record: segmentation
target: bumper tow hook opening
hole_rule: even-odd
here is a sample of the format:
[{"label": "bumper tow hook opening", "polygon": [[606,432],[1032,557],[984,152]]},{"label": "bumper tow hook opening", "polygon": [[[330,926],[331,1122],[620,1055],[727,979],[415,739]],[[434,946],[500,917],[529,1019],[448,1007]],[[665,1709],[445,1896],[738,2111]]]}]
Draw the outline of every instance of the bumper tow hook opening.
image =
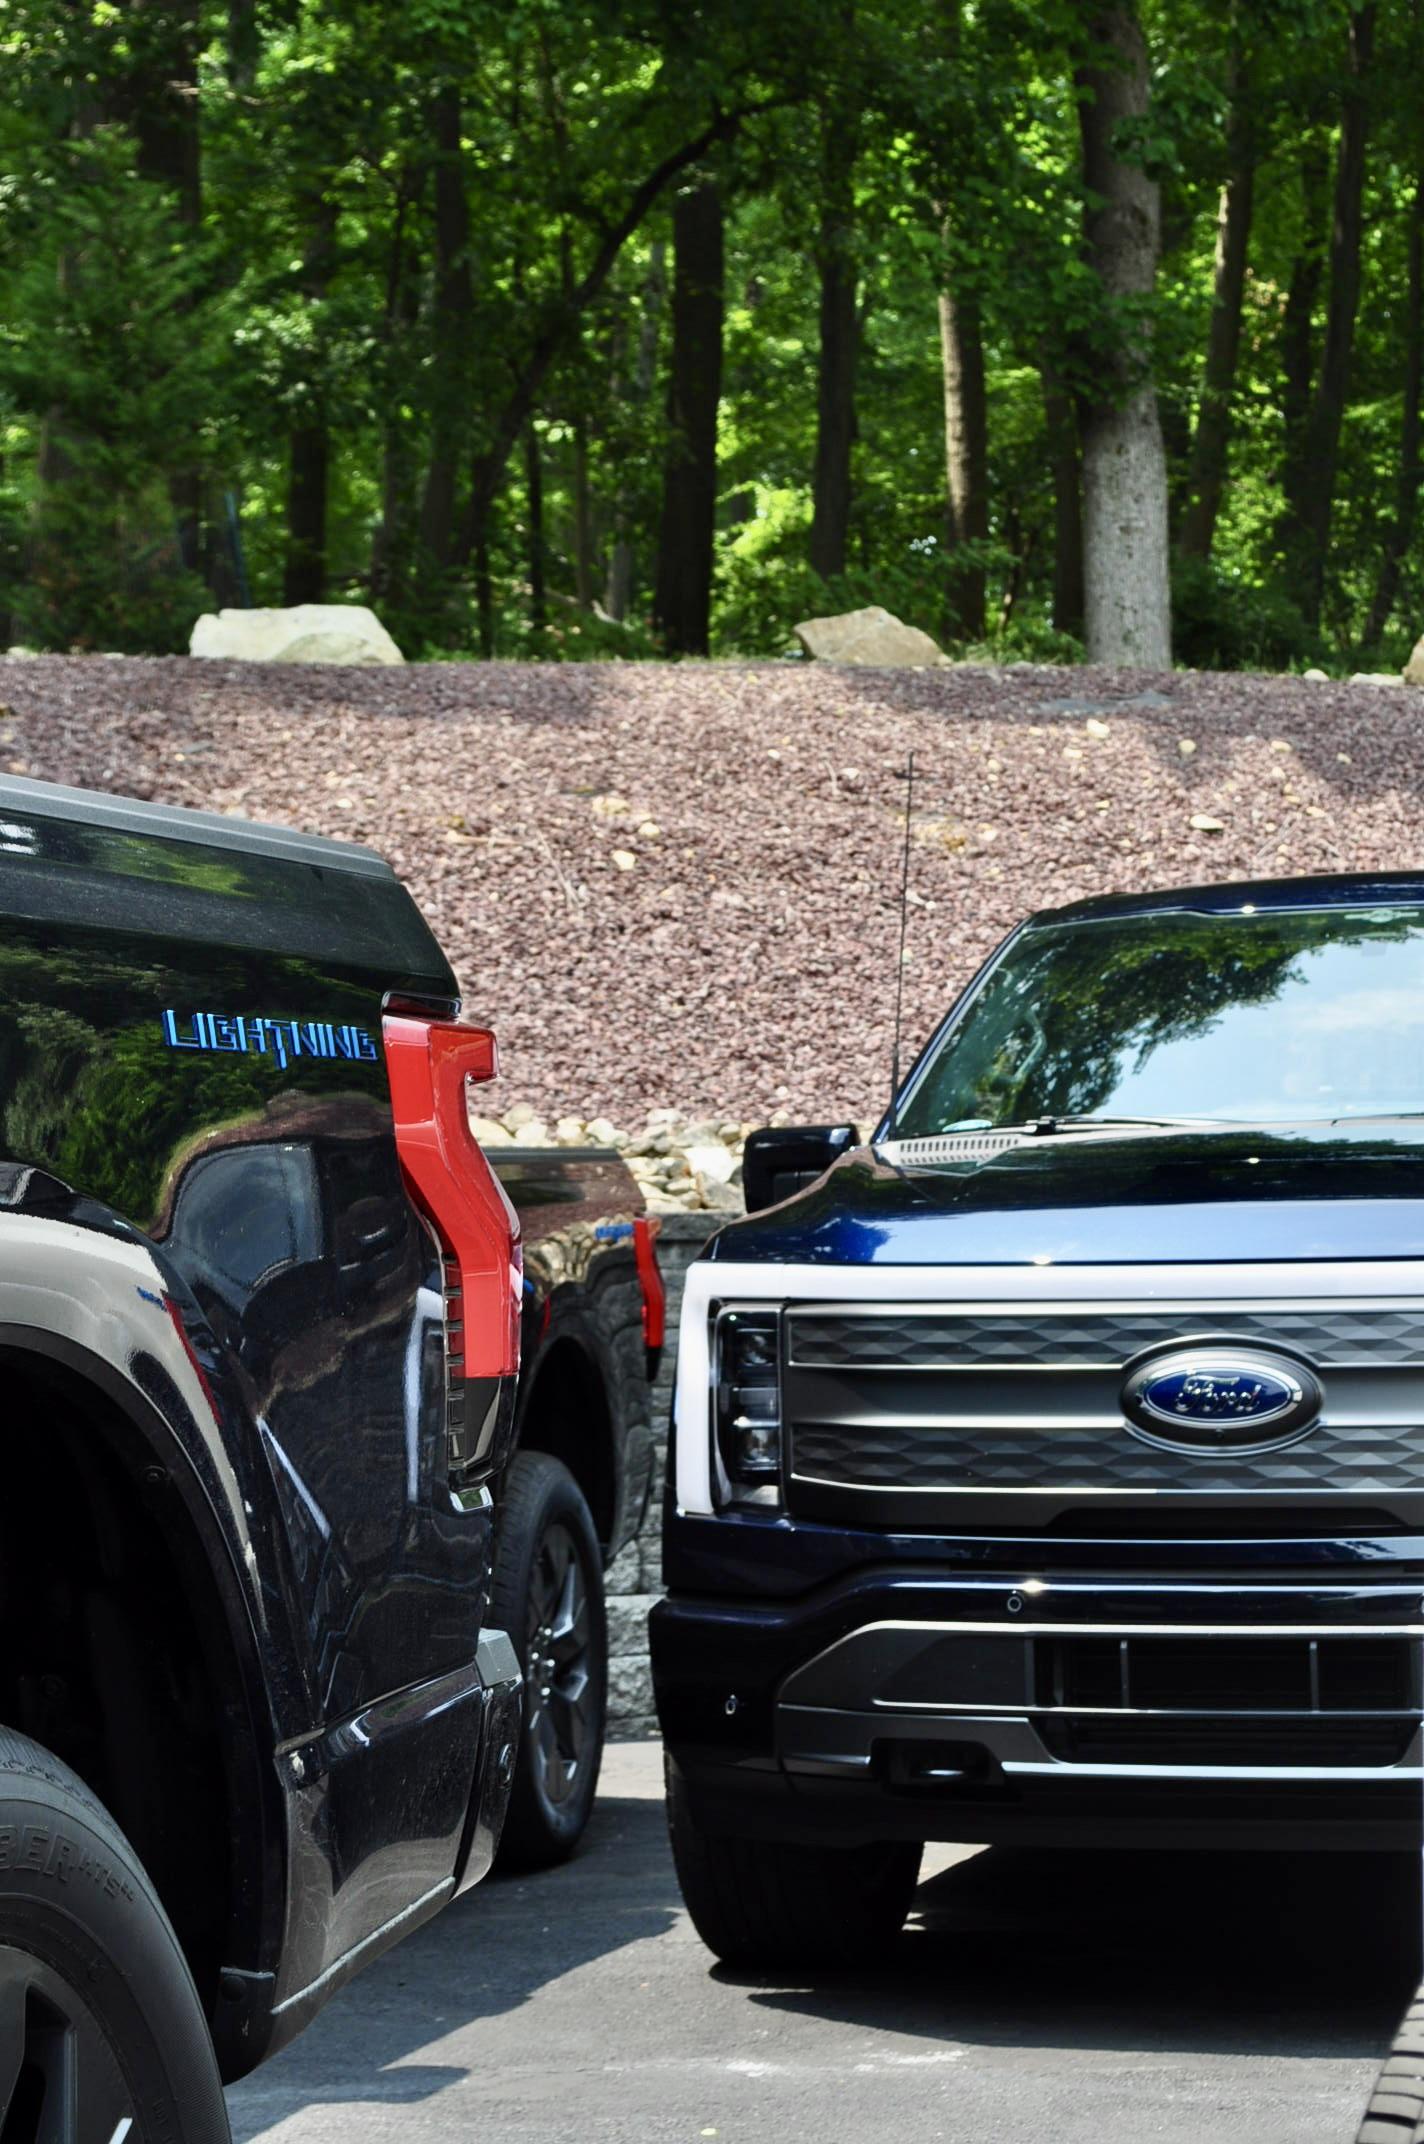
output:
[{"label": "bumper tow hook opening", "polygon": [[993,1768],[990,1752],[980,1743],[892,1743],[887,1748],[885,1770],[888,1782],[893,1787],[919,1787],[950,1788],[988,1780]]}]

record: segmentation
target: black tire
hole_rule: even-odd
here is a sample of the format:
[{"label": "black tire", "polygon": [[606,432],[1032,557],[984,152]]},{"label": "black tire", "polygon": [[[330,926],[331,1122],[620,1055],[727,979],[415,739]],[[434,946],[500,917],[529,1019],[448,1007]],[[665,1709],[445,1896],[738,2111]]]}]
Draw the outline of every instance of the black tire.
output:
[{"label": "black tire", "polygon": [[1395,2037],[1358,2131],[1357,2144],[1424,2144],[1424,1988],[1419,1989]]},{"label": "black tire", "polygon": [[692,1820],[684,1782],[672,1764],[667,1765],[667,1803],[673,1858],[683,1898],[700,1938],[724,1964],[752,1971],[791,1969],[836,1970],[859,1965],[885,1950],[901,1931],[915,1890],[922,1850],[918,1843],[888,1842],[848,1848],[790,1844],[699,1833]]},{"label": "black tire", "polygon": [[[601,1552],[587,1503],[568,1468],[546,1453],[517,1452],[507,1473],[501,1497],[491,1620],[509,1633],[525,1676],[524,1725],[499,1856],[500,1867],[528,1869],[553,1865],[571,1855],[581,1839],[593,1807],[605,1738],[607,1691],[607,1636]],[[556,1596],[569,1580],[578,1597],[572,1629],[555,1629],[562,1609]]]},{"label": "black tire", "polygon": [[0,2128],[6,2136],[56,2138],[66,2144],[148,2144],[229,2144],[229,2125],[211,2037],[185,1958],[149,1878],[110,1816],[66,1766],[30,1740],[0,1727]]}]

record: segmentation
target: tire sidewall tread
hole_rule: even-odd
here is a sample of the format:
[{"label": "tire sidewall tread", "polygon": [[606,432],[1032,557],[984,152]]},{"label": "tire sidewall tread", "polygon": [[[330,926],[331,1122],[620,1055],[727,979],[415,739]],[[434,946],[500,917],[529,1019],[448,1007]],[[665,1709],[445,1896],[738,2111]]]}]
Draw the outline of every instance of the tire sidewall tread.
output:
[{"label": "tire sidewall tread", "polygon": [[1424,2144],[1424,1988],[1413,1997],[1388,2051],[1357,2134],[1356,2144]]},{"label": "tire sidewall tread", "polygon": [[801,1967],[837,1970],[856,1967],[891,1945],[903,1926],[917,1878],[921,1847],[897,1841],[863,1847],[822,1847],[700,1833],[693,1821],[681,1773],[668,1761],[666,1768],[668,1822],[674,1862],[685,1904],[701,1938],[725,1965],[756,1970]]},{"label": "tire sidewall tread", "polygon": [[147,2144],[227,2144],[230,2132],[211,2035],[184,1954],[150,1880],[121,1830],[83,1782],[52,1754],[10,1729],[0,1729],[0,1945],[27,1950],[70,1984],[99,2018],[135,2099],[135,2128]]},{"label": "tire sidewall tread", "polygon": [[588,1600],[596,1694],[585,1780],[560,1818],[548,1809],[538,1788],[527,1733],[522,1736],[499,1855],[501,1867],[527,1869],[551,1866],[569,1857],[577,1848],[591,1813],[601,1767],[607,1715],[608,1652],[602,1554],[586,1499],[569,1469],[551,1454],[518,1450],[507,1471],[501,1493],[491,1603],[491,1621],[509,1634],[522,1668],[527,1671],[527,1622],[529,1591],[537,1542],[555,1519],[567,1525],[579,1546]]}]

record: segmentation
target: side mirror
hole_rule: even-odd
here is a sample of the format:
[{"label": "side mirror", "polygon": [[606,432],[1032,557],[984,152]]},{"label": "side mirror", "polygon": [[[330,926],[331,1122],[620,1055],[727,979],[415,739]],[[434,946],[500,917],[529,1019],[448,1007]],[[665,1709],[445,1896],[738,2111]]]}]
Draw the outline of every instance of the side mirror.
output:
[{"label": "side mirror", "polygon": [[754,1213],[775,1204],[817,1180],[837,1158],[859,1144],[859,1129],[852,1125],[762,1128],[747,1136],[743,1160],[743,1189],[747,1213]]}]

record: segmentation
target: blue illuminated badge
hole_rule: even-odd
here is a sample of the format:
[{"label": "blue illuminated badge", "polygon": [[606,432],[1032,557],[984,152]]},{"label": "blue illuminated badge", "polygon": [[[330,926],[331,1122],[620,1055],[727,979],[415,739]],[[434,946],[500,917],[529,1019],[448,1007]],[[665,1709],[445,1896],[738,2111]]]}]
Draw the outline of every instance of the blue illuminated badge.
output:
[{"label": "blue illuminated badge", "polygon": [[1138,1365],[1123,1384],[1122,1405],[1130,1426],[1153,1441],[1200,1451],[1247,1448],[1289,1440],[1313,1424],[1323,1406],[1323,1391],[1312,1371],[1303,1363],[1270,1350],[1214,1350],[1204,1345],[1157,1355]]},{"label": "blue illuminated badge", "polygon": [[378,1063],[381,1054],[375,1036],[366,1028],[345,1023],[206,1012],[180,1014],[170,1008],[160,1015],[164,1040],[174,1050],[263,1055],[283,1068],[296,1059]]}]

